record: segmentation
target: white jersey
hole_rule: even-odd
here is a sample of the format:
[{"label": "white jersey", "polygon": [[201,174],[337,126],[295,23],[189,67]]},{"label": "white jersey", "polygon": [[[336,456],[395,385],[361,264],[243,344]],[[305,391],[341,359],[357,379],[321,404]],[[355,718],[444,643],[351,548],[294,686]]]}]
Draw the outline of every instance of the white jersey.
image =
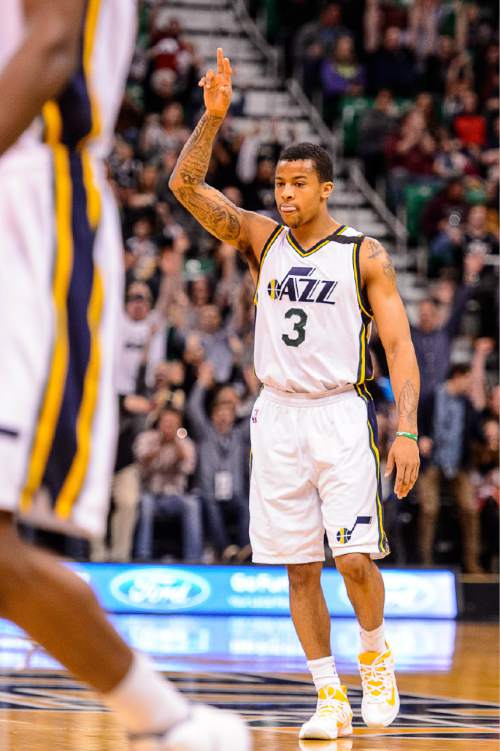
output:
[{"label": "white jersey", "polygon": [[302,248],[289,228],[278,225],[263,248],[256,294],[255,372],[264,385],[281,391],[315,394],[351,384],[358,387],[373,376],[368,348],[372,316],[371,310],[360,284],[359,251],[363,235],[350,227],[343,226],[308,250]]},{"label": "white jersey", "polygon": [[[44,151],[42,144],[61,143],[71,149],[85,145],[94,157],[105,158],[109,152],[116,118],[121,102],[135,38],[136,18],[136,0],[88,0],[83,18],[79,64],[72,78],[57,99],[45,105],[42,113],[22,135],[16,143],[0,159],[0,167],[9,161],[9,168],[22,151],[21,170],[25,167],[26,149],[30,150],[32,160],[35,153]],[[0,72],[22,42],[26,29],[22,0],[3,0],[0,4]]]},{"label": "white jersey", "polygon": [[[23,512],[35,525],[48,523],[46,498],[38,492],[42,487],[53,511],[49,525],[73,534],[103,535],[106,523],[110,482],[116,454],[115,441],[117,424],[114,357],[122,299],[123,267],[122,240],[116,204],[106,179],[103,159],[108,151],[132,55],[135,33],[135,0],[86,0],[81,26],[79,58],[73,75],[57,98],[46,103],[41,114],[0,159],[0,262],[8,272],[0,276],[0,351],[6,355],[0,373],[0,510]],[[0,0],[0,72],[22,43],[26,28],[23,0]],[[1,106],[16,106],[15,100]]]}]

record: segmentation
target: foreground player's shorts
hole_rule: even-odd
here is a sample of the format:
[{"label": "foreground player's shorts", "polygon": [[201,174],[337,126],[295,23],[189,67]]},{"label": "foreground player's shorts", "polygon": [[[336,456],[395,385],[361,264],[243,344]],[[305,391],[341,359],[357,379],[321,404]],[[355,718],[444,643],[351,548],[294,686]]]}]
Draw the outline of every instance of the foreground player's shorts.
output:
[{"label": "foreground player's shorts", "polygon": [[325,531],[334,557],[353,552],[368,553],[373,559],[384,558],[390,552],[383,527],[375,412],[372,400],[363,388],[317,399],[313,399],[264,388],[255,405],[251,419],[252,461],[250,498],[250,534],[254,563],[296,564],[323,561]]},{"label": "foreground player's shorts", "polygon": [[43,146],[25,150],[0,163],[0,349],[2,360],[0,371],[0,510],[30,512],[40,486],[45,489],[51,517],[61,523],[65,531],[100,536],[104,530],[115,451],[116,425],[116,401],[114,391],[115,350],[122,291],[121,239],[115,205],[103,175],[95,170],[92,177],[86,155],[57,145],[53,151]]}]

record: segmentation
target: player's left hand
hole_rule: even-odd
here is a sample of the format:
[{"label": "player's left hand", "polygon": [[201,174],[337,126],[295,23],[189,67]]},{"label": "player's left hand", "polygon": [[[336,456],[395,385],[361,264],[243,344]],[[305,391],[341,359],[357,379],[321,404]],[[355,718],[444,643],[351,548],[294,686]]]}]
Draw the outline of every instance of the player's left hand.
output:
[{"label": "player's left hand", "polygon": [[396,478],[394,487],[394,491],[398,499],[405,498],[416,482],[418,475],[420,463],[418,446],[416,441],[402,436],[397,436],[389,451],[386,467],[385,476],[389,476],[396,467]]},{"label": "player's left hand", "polygon": [[199,82],[199,86],[204,89],[204,102],[208,113],[217,117],[224,118],[228,110],[231,103],[232,93],[232,83],[231,78],[232,70],[229,58],[224,57],[222,48],[217,48],[217,73],[210,68]]}]

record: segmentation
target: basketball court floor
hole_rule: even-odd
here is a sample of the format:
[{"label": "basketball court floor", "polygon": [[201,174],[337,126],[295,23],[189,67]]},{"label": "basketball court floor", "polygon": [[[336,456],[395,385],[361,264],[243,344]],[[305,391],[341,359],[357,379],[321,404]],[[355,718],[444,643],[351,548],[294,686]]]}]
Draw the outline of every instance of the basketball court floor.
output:
[{"label": "basketball court floor", "polygon": [[[332,742],[298,741],[298,727],[313,711],[315,698],[289,618],[182,616],[115,616],[116,625],[134,646],[148,652],[158,665],[190,699],[233,709],[244,715],[252,729],[255,751],[469,751],[492,751],[499,748],[498,627],[492,624],[464,624],[451,621],[387,621],[387,631],[398,660],[398,679],[401,695],[401,710],[397,721],[387,730],[366,729],[360,717],[361,697],[355,659],[358,646],[356,624],[350,619],[333,620],[333,643],[342,680],[346,683],[354,712],[354,736]],[[66,674],[45,654],[8,623],[0,622],[0,750],[5,751],[127,751],[124,735],[112,716],[103,710],[96,697]]]}]

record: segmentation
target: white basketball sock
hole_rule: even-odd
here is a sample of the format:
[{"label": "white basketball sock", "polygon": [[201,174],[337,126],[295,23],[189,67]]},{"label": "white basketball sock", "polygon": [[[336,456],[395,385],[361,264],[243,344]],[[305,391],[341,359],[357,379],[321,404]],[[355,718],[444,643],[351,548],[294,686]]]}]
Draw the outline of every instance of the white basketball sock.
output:
[{"label": "white basketball sock", "polygon": [[189,710],[189,705],[179,692],[165,679],[158,674],[148,659],[141,655],[135,654],[132,664],[127,674],[116,688],[110,692],[101,696],[102,700],[110,709],[114,710],[130,732],[135,733],[156,733],[166,731],[172,726],[187,717]]},{"label": "white basketball sock", "polygon": [[360,634],[362,649],[363,652],[367,651],[374,652],[383,652],[386,650],[385,631],[385,624],[382,620],[382,624],[377,628],[371,631],[367,631],[360,627]]},{"label": "white basketball sock", "polygon": [[331,655],[326,657],[307,661],[307,666],[310,671],[317,691],[328,685],[340,686],[340,680],[336,670],[334,658]]}]

